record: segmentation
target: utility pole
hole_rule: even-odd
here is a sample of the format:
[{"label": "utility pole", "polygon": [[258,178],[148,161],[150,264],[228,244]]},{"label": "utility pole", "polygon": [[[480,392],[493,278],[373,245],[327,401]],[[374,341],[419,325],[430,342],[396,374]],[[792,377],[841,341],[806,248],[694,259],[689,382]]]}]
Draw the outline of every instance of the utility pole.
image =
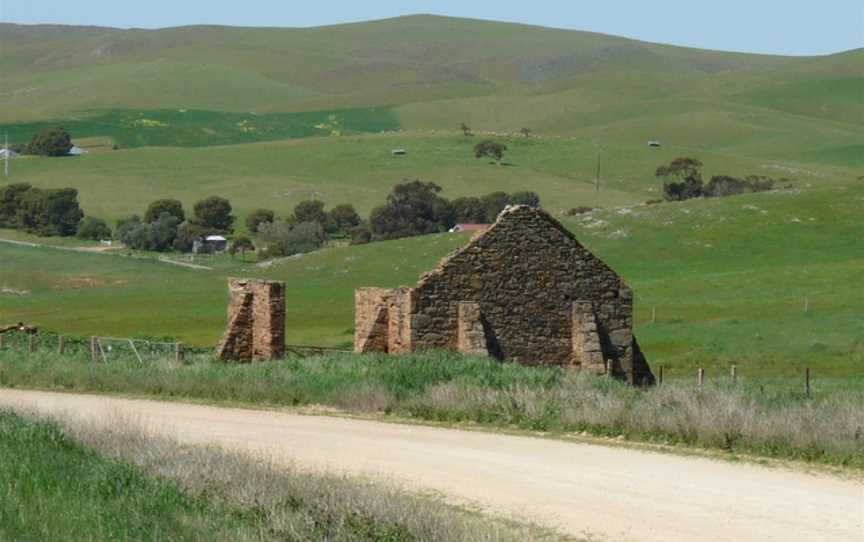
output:
[{"label": "utility pole", "polygon": [[5,176],[8,177],[9,169],[9,158],[8,136],[8,132],[5,136],[4,151],[4,168]]},{"label": "utility pole", "polygon": [[595,178],[595,186],[596,192],[600,193],[600,184],[601,162],[601,157],[602,149],[598,150],[597,159],[597,166]]}]

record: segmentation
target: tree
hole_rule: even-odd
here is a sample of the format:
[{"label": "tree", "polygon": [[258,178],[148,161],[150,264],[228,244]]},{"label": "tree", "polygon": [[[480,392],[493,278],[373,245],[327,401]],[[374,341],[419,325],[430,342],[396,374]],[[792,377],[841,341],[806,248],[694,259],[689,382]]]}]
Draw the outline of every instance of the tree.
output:
[{"label": "tree", "polygon": [[77,198],[78,192],[75,188],[52,189],[41,189],[31,188],[22,195],[15,220],[18,227],[41,236],[72,236],[77,232],[78,226],[83,216]]},{"label": "tree", "polygon": [[677,158],[668,164],[659,166],[655,172],[655,177],[667,179],[672,178],[677,180],[667,180],[663,186],[665,198],[670,201],[680,201],[703,196],[703,183],[701,174],[702,162],[697,159],[686,158]]},{"label": "tree", "polygon": [[212,230],[213,233],[232,233],[235,217],[231,215],[232,207],[229,200],[216,196],[212,196],[196,203],[194,207],[194,217],[190,222],[204,229]]},{"label": "tree", "polygon": [[703,194],[707,197],[723,197],[733,195],[741,194],[747,191],[747,183],[740,179],[733,177],[724,175],[712,176],[708,184],[704,187]]},{"label": "tree", "polygon": [[453,210],[448,201],[438,195],[442,188],[434,183],[417,180],[408,182],[407,180],[394,186],[386,204],[375,208],[370,215],[370,228],[375,239],[393,239],[444,231],[453,226]]},{"label": "tree", "polygon": [[461,197],[450,202],[454,212],[454,222],[459,223],[485,223],[486,219],[486,213],[485,208],[479,197]]},{"label": "tree", "polygon": [[186,221],[177,228],[177,234],[173,244],[174,250],[182,252],[188,252],[192,251],[195,241],[212,234],[222,233],[215,229],[195,223]]},{"label": "tree", "polygon": [[464,122],[462,122],[460,128],[463,133],[464,136],[469,137],[473,136],[473,133],[471,127],[469,126]]},{"label": "tree", "polygon": [[254,251],[255,247],[251,239],[247,236],[241,234],[236,237],[230,245],[229,252],[232,256],[239,252],[241,253],[241,257],[243,257],[247,251]]},{"label": "tree", "polygon": [[277,221],[262,224],[259,230],[259,243],[263,248],[258,255],[260,259],[289,256],[313,251],[321,248],[326,240],[323,228],[319,223],[309,222],[292,225],[285,221]]},{"label": "tree", "polygon": [[540,198],[537,193],[530,191],[522,191],[520,192],[516,192],[510,195],[510,203],[514,205],[527,205],[533,207],[540,207]]},{"label": "tree", "polygon": [[121,228],[121,241],[130,248],[149,251],[166,252],[172,250],[178,235],[179,220],[172,214],[166,212],[161,214],[159,218],[151,223],[128,221]]},{"label": "tree", "polygon": [[522,128],[521,128],[520,132],[523,136],[524,137],[529,138],[532,132],[532,130],[530,128],[524,127]]},{"label": "tree", "polygon": [[367,244],[372,241],[372,232],[366,227],[359,226],[352,229],[350,233],[351,237],[350,245],[356,245]]},{"label": "tree", "polygon": [[361,221],[360,217],[352,205],[348,204],[340,204],[333,208],[329,213],[328,222],[336,231],[346,235],[350,233],[352,229],[359,225]]},{"label": "tree", "polygon": [[149,225],[149,230],[148,234],[150,250],[165,252],[172,250],[178,234],[178,228],[180,221],[177,217],[166,212],[161,214],[157,220]]},{"label": "tree", "polygon": [[479,159],[485,157],[493,158],[496,162],[496,163],[500,165],[504,154],[507,149],[507,146],[501,143],[496,142],[492,140],[484,140],[476,145],[474,149],[476,159]]},{"label": "tree", "polygon": [[174,199],[161,199],[151,202],[144,215],[144,222],[149,223],[156,222],[163,213],[167,213],[178,219],[178,223],[185,221],[185,213],[182,207],[182,203],[178,200]]},{"label": "tree", "polygon": [[258,209],[249,215],[248,215],[245,222],[248,230],[252,233],[257,233],[261,224],[275,221],[275,214],[273,211],[265,209]]},{"label": "tree", "polygon": [[39,155],[55,157],[66,156],[73,147],[70,134],[62,127],[47,128],[34,135],[27,147],[27,154]]},{"label": "tree", "polygon": [[480,198],[484,209],[485,218],[484,222],[489,223],[495,222],[498,216],[505,207],[511,203],[509,195],[504,192],[494,192]]},{"label": "tree", "polygon": [[129,232],[142,223],[140,216],[136,215],[132,215],[128,217],[120,219],[116,222],[114,237],[124,243],[126,243],[125,239],[129,236]]},{"label": "tree", "polygon": [[18,228],[17,217],[18,211],[21,207],[23,196],[33,187],[27,183],[16,183],[0,187],[0,228]]},{"label": "tree", "polygon": [[324,203],[316,200],[309,200],[300,202],[294,206],[294,218],[296,223],[311,222],[320,224],[323,226],[327,221],[327,214],[324,210]]},{"label": "tree", "polygon": [[111,237],[111,231],[110,229],[104,220],[95,217],[85,216],[78,226],[77,237],[81,239],[96,240],[107,239]]}]

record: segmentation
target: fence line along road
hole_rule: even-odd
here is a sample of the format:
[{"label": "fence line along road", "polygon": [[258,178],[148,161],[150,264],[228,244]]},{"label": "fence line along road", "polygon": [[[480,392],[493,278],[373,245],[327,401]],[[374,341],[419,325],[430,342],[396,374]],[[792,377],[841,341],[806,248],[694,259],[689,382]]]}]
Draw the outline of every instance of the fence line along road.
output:
[{"label": "fence line along road", "polygon": [[[87,345],[82,338],[49,332],[27,333],[13,331],[5,334],[0,334],[0,349],[18,347],[30,354],[43,349],[48,342],[60,354],[68,354],[74,351],[80,352],[85,346],[92,362],[109,362],[113,359],[134,359],[141,365],[157,359],[172,359],[181,364],[185,359],[186,347],[182,342],[156,341],[123,337],[91,336]],[[801,379],[802,389],[807,396],[811,395],[814,378],[826,377],[825,373],[833,371],[848,372],[850,368],[820,365],[795,368],[796,375],[782,374],[777,375],[763,374],[748,377],[736,364],[724,369],[711,369],[711,374],[704,368],[672,368],[658,363],[655,370],[657,385],[662,386],[673,371],[675,380],[693,379],[697,390],[702,391],[709,380],[724,379],[734,384],[742,380],[751,380],[763,378]],[[302,357],[321,355],[329,353],[352,353],[351,349],[327,346],[286,344],[284,359],[292,355]],[[720,371],[729,373],[723,376],[717,376]]]},{"label": "fence line along road", "polygon": [[[45,349],[48,345],[60,354],[70,353],[70,345],[74,344],[78,346],[76,350],[80,351],[85,345],[92,362],[109,362],[113,359],[128,358],[137,360],[140,364],[160,358],[173,358],[178,362],[184,362],[186,349],[183,342],[157,341],[125,337],[91,336],[88,342],[79,337],[74,337],[50,332],[35,334],[25,334],[14,332],[10,340],[4,341],[4,335],[0,333],[0,348],[20,347],[30,353]],[[286,357],[292,355],[303,357],[333,353],[351,353],[350,349],[326,346],[287,344],[285,348]]]}]

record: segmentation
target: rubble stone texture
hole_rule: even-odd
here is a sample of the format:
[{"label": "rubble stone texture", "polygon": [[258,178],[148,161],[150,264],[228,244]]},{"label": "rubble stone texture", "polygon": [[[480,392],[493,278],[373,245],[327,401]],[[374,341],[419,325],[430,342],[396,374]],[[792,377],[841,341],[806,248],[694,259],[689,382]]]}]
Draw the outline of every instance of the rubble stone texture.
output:
[{"label": "rubble stone texture", "polygon": [[394,289],[366,288],[356,290],[355,351],[401,353],[431,349],[446,349],[513,360],[526,365],[556,365],[618,377],[638,385],[651,384],[654,378],[632,332],[633,298],[631,290],[616,273],[581,245],[567,229],[545,211],[527,206],[511,206],[504,210],[489,229],[474,236],[468,244],[443,259],[434,271],[423,274],[415,287]]},{"label": "rubble stone texture", "polygon": [[253,279],[229,278],[228,326],[217,348],[217,356],[225,361],[245,362],[283,358],[285,350],[285,286],[283,282]]}]

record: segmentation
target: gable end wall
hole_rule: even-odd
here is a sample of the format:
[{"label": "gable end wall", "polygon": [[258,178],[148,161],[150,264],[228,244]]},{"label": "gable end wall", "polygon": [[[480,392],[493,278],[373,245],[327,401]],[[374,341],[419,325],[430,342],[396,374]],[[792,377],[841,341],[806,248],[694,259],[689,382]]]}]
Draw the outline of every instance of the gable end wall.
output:
[{"label": "gable end wall", "polygon": [[460,302],[477,302],[488,325],[489,352],[493,355],[530,364],[570,365],[573,361],[572,348],[573,329],[572,306],[575,301],[587,301],[593,304],[601,334],[606,337],[603,353],[609,357],[622,358],[629,343],[632,320],[632,299],[630,291],[617,274],[583,247],[563,226],[545,212],[526,207],[517,207],[506,210],[490,229],[476,236],[464,247],[444,259],[436,270],[424,276],[414,290],[414,310],[411,320],[411,340],[415,349],[458,349],[458,308]]}]

